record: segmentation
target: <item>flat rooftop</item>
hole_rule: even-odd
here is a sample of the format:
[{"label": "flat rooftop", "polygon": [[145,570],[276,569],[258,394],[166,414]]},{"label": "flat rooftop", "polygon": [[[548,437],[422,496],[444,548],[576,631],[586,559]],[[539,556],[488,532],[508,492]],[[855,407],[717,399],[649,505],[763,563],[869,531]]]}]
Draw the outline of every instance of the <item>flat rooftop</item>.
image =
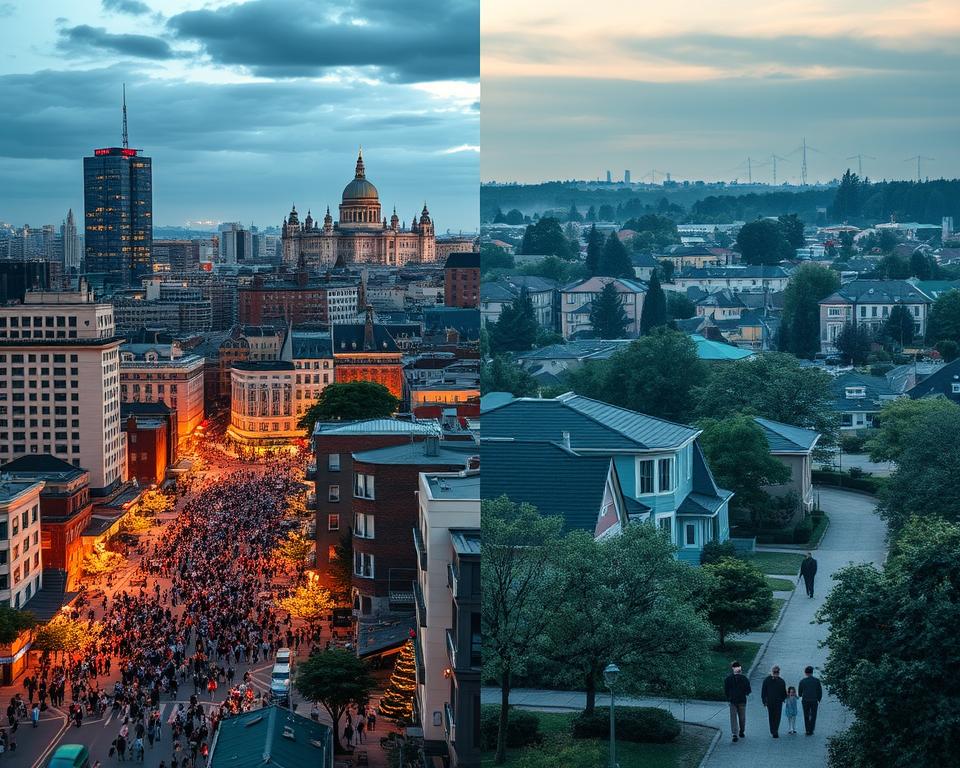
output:
[{"label": "flat rooftop", "polygon": [[480,472],[472,472],[463,476],[453,475],[445,473],[441,474],[426,474],[425,476],[432,496],[436,499],[463,500],[480,500]]}]

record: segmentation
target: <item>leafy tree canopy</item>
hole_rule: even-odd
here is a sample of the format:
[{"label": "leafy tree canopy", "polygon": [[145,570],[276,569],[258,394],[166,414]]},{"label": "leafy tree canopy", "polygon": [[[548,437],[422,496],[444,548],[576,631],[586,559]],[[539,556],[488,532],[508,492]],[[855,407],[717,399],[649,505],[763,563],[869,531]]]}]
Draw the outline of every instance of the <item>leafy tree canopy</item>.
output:
[{"label": "leafy tree canopy", "polygon": [[737,236],[737,244],[740,250],[743,261],[748,264],[761,265],[775,265],[786,259],[793,258],[794,252],[780,222],[768,219],[762,219],[744,224]]},{"label": "leafy tree canopy", "polygon": [[506,356],[495,356],[492,361],[485,363],[481,366],[481,393],[486,394],[492,392],[509,392],[516,397],[529,397],[536,396],[539,390],[539,385],[534,377]]},{"label": "leafy tree canopy", "polygon": [[572,250],[558,220],[551,217],[544,217],[534,224],[528,225],[521,244],[521,254],[550,255],[566,260],[573,260],[577,256]]},{"label": "leafy tree canopy", "polygon": [[960,290],[952,290],[941,294],[936,300],[931,310],[929,321],[928,336],[929,340],[935,344],[942,341],[951,341],[960,343]]},{"label": "leafy tree canopy", "polygon": [[715,563],[704,564],[702,567],[709,579],[704,601],[709,619],[718,632],[720,648],[724,648],[726,639],[732,634],[744,633],[763,625],[773,614],[773,595],[762,572],[754,565],[738,558],[724,558]]},{"label": "leafy tree canopy", "polygon": [[329,714],[333,723],[335,746],[340,750],[339,723],[348,706],[354,703],[360,704],[368,699],[376,684],[365,661],[357,657],[354,653],[339,649],[332,649],[312,654],[297,667],[294,685],[306,700],[319,702]]},{"label": "leafy tree canopy", "polygon": [[395,413],[399,404],[398,399],[382,384],[366,381],[328,384],[322,391],[319,397],[298,422],[298,427],[305,430],[310,436],[317,421],[350,420],[358,420],[389,417]]},{"label": "leafy tree canopy", "polygon": [[781,326],[787,340],[783,351],[791,352],[799,357],[811,358],[820,350],[819,302],[840,288],[839,276],[836,271],[814,264],[804,264],[799,267],[791,277],[784,292],[784,307]]},{"label": "leafy tree canopy", "polygon": [[32,613],[12,608],[8,606],[0,606],[0,643],[11,643],[25,630],[33,628],[36,624],[36,619]]},{"label": "leafy tree canopy", "polygon": [[856,323],[851,321],[846,323],[840,330],[834,342],[838,352],[845,364],[862,365],[866,363],[871,350],[872,336],[871,332],[866,325]]},{"label": "leafy tree canopy", "polygon": [[635,276],[631,259],[626,248],[620,240],[616,232],[612,232],[607,239],[600,257],[597,274],[606,276],[622,278],[634,278]]}]

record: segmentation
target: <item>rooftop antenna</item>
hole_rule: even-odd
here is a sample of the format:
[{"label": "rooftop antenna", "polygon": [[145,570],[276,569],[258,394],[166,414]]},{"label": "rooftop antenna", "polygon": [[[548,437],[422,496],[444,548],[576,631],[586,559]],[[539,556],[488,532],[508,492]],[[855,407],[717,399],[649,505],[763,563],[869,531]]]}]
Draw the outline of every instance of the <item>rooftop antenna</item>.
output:
[{"label": "rooftop antenna", "polygon": [[858,173],[861,179],[863,178],[862,161],[864,158],[872,160],[876,160],[878,158],[860,153],[855,155],[847,157],[846,160],[857,159],[858,161]]},{"label": "rooftop antenna", "polygon": [[921,172],[921,161],[933,161],[936,159],[931,157],[921,155],[917,155],[906,159],[905,158],[904,162],[911,162],[915,160],[917,164],[917,181],[920,182],[922,181]]},{"label": "rooftop antenna", "polygon": [[125,82],[122,86],[122,146],[124,149],[128,148],[128,136],[127,113],[125,98]]}]

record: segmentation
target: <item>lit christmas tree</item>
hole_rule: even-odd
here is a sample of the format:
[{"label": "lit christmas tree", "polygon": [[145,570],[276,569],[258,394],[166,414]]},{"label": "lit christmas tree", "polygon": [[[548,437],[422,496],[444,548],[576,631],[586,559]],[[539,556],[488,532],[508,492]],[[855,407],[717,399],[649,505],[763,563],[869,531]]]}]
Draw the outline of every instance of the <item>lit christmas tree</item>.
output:
[{"label": "lit christmas tree", "polygon": [[381,715],[399,723],[412,723],[413,711],[413,703],[416,686],[416,673],[414,645],[412,638],[405,645],[397,657],[387,689],[380,700],[379,709]]}]

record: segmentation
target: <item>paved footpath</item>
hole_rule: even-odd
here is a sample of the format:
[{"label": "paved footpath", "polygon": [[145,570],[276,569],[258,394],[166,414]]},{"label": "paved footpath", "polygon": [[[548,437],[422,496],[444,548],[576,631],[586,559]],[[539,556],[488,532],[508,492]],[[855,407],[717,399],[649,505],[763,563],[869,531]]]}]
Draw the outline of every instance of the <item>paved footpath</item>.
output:
[{"label": "paved footpath", "polygon": [[[637,706],[656,706],[668,709],[679,718],[721,729],[722,737],[706,764],[707,768],[740,768],[765,764],[785,768],[804,768],[827,765],[827,737],[847,727],[853,716],[831,696],[826,695],[820,707],[816,734],[808,738],[803,733],[802,715],[798,714],[798,735],[787,735],[786,717],[782,722],[779,740],[770,737],[766,714],[759,695],[763,679],[774,664],[779,665],[787,684],[795,686],[803,675],[802,670],[808,664],[812,664],[818,677],[829,650],[818,646],[827,634],[827,627],[813,622],[814,616],[832,585],[831,575],[850,562],[872,562],[879,566],[885,555],[885,525],[875,513],[873,499],[865,495],[829,488],[819,488],[820,505],[831,517],[831,524],[815,556],[818,568],[814,599],[808,599],[802,588],[794,592],[751,677],[753,693],[748,703],[746,739],[733,744],[730,737],[727,705],[722,702],[694,701],[681,702],[655,698],[618,697],[618,703]],[[582,709],[586,698],[582,692],[517,690],[511,693],[511,702],[517,706],[535,709]],[[483,703],[499,703],[499,690],[483,689]],[[597,695],[597,705],[607,706],[610,702],[606,695]]]}]

